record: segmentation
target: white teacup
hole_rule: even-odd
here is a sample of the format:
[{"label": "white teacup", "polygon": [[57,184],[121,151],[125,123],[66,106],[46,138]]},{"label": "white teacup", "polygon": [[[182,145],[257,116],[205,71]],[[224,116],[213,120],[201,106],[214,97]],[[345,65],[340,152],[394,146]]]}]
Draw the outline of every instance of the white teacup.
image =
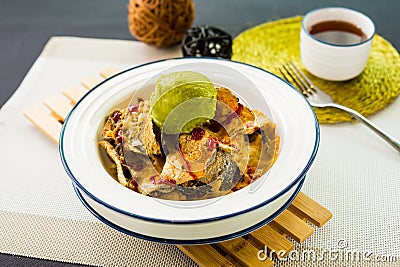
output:
[{"label": "white teacup", "polygon": [[351,9],[340,7],[328,7],[311,10],[303,18],[300,36],[300,46],[302,63],[308,71],[316,76],[327,80],[338,81],[344,81],[358,76],[364,69],[368,60],[374,34],[375,34],[375,26],[372,20],[367,16],[357,11]]}]

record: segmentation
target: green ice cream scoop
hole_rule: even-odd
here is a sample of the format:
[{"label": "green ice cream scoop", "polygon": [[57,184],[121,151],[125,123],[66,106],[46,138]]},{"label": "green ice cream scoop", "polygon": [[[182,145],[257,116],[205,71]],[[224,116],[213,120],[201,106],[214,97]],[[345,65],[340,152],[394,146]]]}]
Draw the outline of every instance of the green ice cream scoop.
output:
[{"label": "green ice cream scoop", "polygon": [[155,90],[150,99],[151,107],[151,116],[154,123],[161,128],[163,133],[172,134],[187,133],[191,132],[194,128],[213,118],[216,108],[216,100],[217,90],[209,79],[202,74],[190,71],[184,71],[180,72],[176,72],[161,76],[156,82]]}]

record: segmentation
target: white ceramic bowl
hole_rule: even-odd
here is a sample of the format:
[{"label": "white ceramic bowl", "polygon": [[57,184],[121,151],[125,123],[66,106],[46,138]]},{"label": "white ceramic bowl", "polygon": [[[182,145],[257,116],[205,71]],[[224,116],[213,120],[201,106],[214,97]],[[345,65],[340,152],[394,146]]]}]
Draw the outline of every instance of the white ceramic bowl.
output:
[{"label": "white ceramic bowl", "polygon": [[[375,34],[375,27],[373,21],[367,16],[357,11],[351,9],[340,7],[328,7],[324,8],[320,8],[309,11],[304,17],[302,22],[302,26],[300,34],[300,47],[302,63],[308,71],[316,76],[327,80],[338,81],[348,80],[357,76],[362,72],[365,67],[368,60],[374,34]],[[366,39],[360,42],[352,44],[335,44],[323,41],[310,34],[310,28],[314,25],[326,21],[343,21],[351,23],[361,29],[366,34]]]},{"label": "white ceramic bowl", "polygon": [[[140,219],[114,210],[94,200],[74,185],[75,191],[80,200],[89,211],[101,221],[117,230],[142,239],[163,243],[187,245],[206,244],[224,241],[230,239],[244,235],[268,223],[286,209],[297,195],[303,185],[305,177],[302,177],[291,189],[262,207],[256,210],[240,214],[231,218],[222,218],[217,220],[193,223],[162,223],[154,221]],[[149,229],[153,230],[149,235]]]},{"label": "white ceramic bowl", "polygon": [[[306,174],[316,155],[319,142],[319,128],[314,112],[305,99],[290,85],[276,76],[259,68],[237,62],[203,58],[182,58],[154,62],[129,69],[105,81],[89,92],[77,103],[66,119],[60,137],[59,148],[62,161],[66,171],[71,178],[83,203],[104,222],[124,232],[154,241],[185,244],[194,244],[215,242],[235,237],[255,229],[270,221],[288,206],[300,188]],[[193,201],[176,201],[155,199],[134,192],[115,181],[104,168],[99,154],[98,137],[106,115],[115,107],[119,105],[156,75],[172,67],[177,70],[182,67],[186,69],[203,73],[214,83],[224,85],[238,93],[252,108],[256,107],[262,109],[277,124],[277,133],[281,138],[279,156],[273,167],[266,174],[250,185],[234,193],[213,199]],[[248,88],[248,81],[244,82],[243,76],[254,84],[254,88]],[[269,108],[260,106],[267,101]]]}]

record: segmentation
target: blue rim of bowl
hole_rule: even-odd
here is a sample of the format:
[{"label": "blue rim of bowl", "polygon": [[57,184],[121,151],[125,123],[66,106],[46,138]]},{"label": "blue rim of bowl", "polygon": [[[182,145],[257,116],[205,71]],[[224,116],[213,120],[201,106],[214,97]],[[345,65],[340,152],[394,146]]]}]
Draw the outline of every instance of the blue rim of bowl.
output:
[{"label": "blue rim of bowl", "polygon": [[[278,198],[292,188],[307,172],[311,166],[316,156],[318,150],[320,139],[320,135],[319,124],[315,112],[309,103],[295,87],[280,77],[259,67],[245,63],[236,61],[210,57],[203,57],[199,58],[193,57],[187,57],[183,58],[172,58],[155,61],[136,66],[125,70],[103,81],[87,92],[74,106],[66,117],[62,127],[59,139],[59,151],[63,167],[73,183],[89,197],[100,204],[120,213],[139,219],[161,223],[172,224],[189,224],[220,220],[246,213],[264,206]],[[175,60],[184,61],[190,59],[211,60],[228,62],[243,65],[252,68],[254,68],[273,76],[286,84],[300,96],[308,107],[309,108],[314,119],[315,133],[316,136],[314,144],[313,150],[307,163],[304,168],[292,182],[285,188],[282,191],[261,203],[243,210],[217,217],[192,220],[171,220],[155,218],[140,215],[125,211],[111,205],[103,201],[92,194],[77,181],[69,167],[64,155],[63,142],[65,129],[67,126],[72,113],[89,94],[111,79],[130,71],[142,67],[167,61]]]},{"label": "blue rim of bowl", "polygon": [[[304,31],[308,36],[317,41],[320,43],[328,45],[335,47],[353,47],[361,45],[370,41],[374,36],[376,32],[376,29],[374,21],[367,15],[361,12],[351,8],[335,6],[327,6],[323,7],[319,7],[311,10],[307,12],[304,16],[302,20],[301,26]],[[312,35],[305,26],[304,22],[307,16],[317,11],[321,10],[324,9],[346,9],[360,14],[364,16],[372,22],[373,28],[373,32],[370,37],[369,37],[365,40],[361,42],[353,44],[342,44],[344,45],[337,44],[333,44],[319,39]]]},{"label": "blue rim of bowl", "polygon": [[210,238],[202,239],[189,240],[171,239],[154,237],[147,235],[140,234],[133,231],[127,229],[112,222],[103,216],[98,213],[83,197],[81,193],[77,187],[73,184],[74,191],[79,199],[86,208],[98,219],[105,224],[125,234],[129,235],[145,240],[155,242],[168,244],[175,245],[198,245],[215,243],[224,241],[242,236],[252,232],[270,222],[285,210],[286,210],[296,197],[300,191],[304,183],[306,177],[304,176],[302,180],[300,181],[298,186],[294,192],[284,204],[277,210],[267,218],[247,228],[234,233],[222,236]]}]

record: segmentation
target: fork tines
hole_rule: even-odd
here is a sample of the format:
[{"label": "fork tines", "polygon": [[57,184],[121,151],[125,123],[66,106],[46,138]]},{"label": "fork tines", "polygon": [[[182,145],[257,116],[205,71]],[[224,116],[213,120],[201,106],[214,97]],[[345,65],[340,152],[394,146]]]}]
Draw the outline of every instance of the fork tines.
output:
[{"label": "fork tines", "polygon": [[290,62],[289,63],[285,63],[279,70],[285,80],[289,82],[294,84],[300,91],[302,93],[305,95],[316,91],[313,84],[310,80],[294,63]]}]

